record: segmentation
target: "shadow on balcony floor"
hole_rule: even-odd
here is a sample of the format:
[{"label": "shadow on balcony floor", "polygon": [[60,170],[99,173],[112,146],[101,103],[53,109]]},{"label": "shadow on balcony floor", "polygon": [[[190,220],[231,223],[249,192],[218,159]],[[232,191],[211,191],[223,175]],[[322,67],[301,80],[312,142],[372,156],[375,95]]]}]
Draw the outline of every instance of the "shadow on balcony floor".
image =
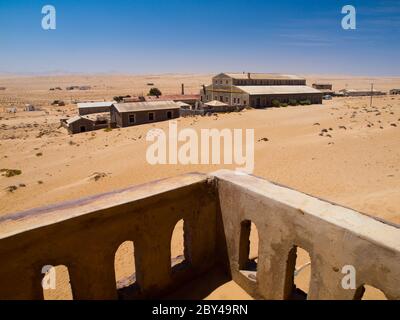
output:
[{"label": "shadow on balcony floor", "polygon": [[200,299],[206,299],[210,300],[219,299],[223,300],[232,299],[238,299],[249,300],[254,299],[249,295],[233,281],[231,279],[222,269],[216,268],[194,280],[189,282],[174,292],[162,298],[166,300],[181,299],[185,300]]}]

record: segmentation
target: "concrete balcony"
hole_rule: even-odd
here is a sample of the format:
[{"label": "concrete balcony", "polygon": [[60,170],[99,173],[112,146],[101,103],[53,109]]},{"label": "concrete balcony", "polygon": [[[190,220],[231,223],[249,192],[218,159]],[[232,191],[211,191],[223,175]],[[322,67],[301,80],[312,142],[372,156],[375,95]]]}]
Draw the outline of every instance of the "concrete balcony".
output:
[{"label": "concrete balcony", "polygon": [[[214,273],[224,274],[223,281],[232,280],[255,299],[291,299],[302,295],[294,285],[296,255],[297,247],[309,252],[311,273],[307,299],[360,299],[365,284],[379,289],[390,299],[400,299],[400,231],[399,227],[354,211],[269,182],[253,176],[240,175],[224,170],[209,175],[189,174],[78,200],[13,214],[0,218],[0,299],[44,299],[42,266],[67,266],[73,299],[143,299],[168,297],[172,293],[197,284]],[[125,240],[134,242],[135,274],[125,281],[116,281],[114,262],[116,251]],[[184,255],[171,263],[171,238],[175,226],[182,218],[184,222]],[[251,222],[257,227],[259,238],[258,252],[255,257],[249,257]],[[344,266],[355,267],[355,288],[343,288]]]}]

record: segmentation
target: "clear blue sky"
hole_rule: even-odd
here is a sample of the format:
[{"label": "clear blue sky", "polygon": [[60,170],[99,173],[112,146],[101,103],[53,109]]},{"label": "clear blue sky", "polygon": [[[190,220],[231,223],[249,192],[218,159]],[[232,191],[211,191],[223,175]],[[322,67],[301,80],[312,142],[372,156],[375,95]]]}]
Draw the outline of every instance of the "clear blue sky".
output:
[{"label": "clear blue sky", "polygon": [[[74,72],[91,73],[95,72],[142,73],[246,71],[349,74],[362,75],[400,75],[400,0],[281,0],[277,1],[261,0],[94,0],[0,0],[0,72],[26,73],[33,72]],[[343,30],[341,26],[341,7],[347,4],[355,5],[357,12],[357,30]],[[57,11],[57,30],[45,31],[41,28],[42,7],[47,4],[54,5]]]}]

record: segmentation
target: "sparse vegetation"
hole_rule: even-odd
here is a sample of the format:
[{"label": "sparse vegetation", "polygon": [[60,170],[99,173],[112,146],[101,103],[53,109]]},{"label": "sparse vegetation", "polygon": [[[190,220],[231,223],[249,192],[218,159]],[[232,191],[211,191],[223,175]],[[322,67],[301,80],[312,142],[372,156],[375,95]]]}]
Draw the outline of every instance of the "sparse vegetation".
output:
[{"label": "sparse vegetation", "polygon": [[293,99],[290,99],[289,101],[289,105],[292,106],[297,106],[298,104],[297,100]]},{"label": "sparse vegetation", "polygon": [[162,95],[162,93],[158,88],[154,87],[150,89],[148,95],[149,96],[157,96],[157,97]]},{"label": "sparse vegetation", "polygon": [[19,175],[23,172],[21,170],[15,169],[6,169],[2,168],[4,169],[0,169],[0,173],[1,172],[3,176],[8,177],[12,177],[18,175]]},{"label": "sparse vegetation", "polygon": [[106,128],[104,130],[105,132],[109,132],[113,130],[111,127]]},{"label": "sparse vegetation", "polygon": [[39,157],[43,155],[43,153],[41,152],[39,152],[35,154],[37,155],[35,156]]},{"label": "sparse vegetation", "polygon": [[7,191],[11,193],[17,190],[18,188],[18,187],[14,185],[10,185],[12,186],[8,186],[6,189],[5,187],[6,191]]},{"label": "sparse vegetation", "polygon": [[280,101],[275,99],[274,98],[271,102],[272,106],[275,107],[279,107],[280,105]]},{"label": "sparse vegetation", "polygon": [[302,105],[311,105],[311,101],[307,99],[308,100],[303,100],[299,102],[301,106]]}]

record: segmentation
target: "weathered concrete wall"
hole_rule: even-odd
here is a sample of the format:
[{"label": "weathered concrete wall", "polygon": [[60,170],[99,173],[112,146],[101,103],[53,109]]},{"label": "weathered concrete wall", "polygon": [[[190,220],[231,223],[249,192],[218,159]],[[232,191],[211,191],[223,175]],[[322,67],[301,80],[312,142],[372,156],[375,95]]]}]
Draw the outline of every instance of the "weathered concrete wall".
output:
[{"label": "weathered concrete wall", "polygon": [[[389,299],[400,299],[400,228],[348,209],[338,206],[252,176],[238,175],[230,171],[220,171],[210,175],[190,174],[65,203],[0,217],[0,299],[43,299],[41,270],[44,265],[64,265],[68,268],[73,297],[77,299],[115,299],[122,294],[124,298],[155,298],[172,290],[216,266],[223,266],[236,282],[255,298],[288,299],[294,290],[293,271],[295,260],[295,245],[309,251],[311,259],[311,279],[308,299],[352,299],[360,293],[356,290],[366,284],[381,289]],[[115,254],[120,244],[128,240],[134,242],[135,250],[136,284],[139,290],[117,290],[114,266]],[[171,238],[174,227],[180,219],[184,219],[185,263],[171,268]],[[254,222],[258,230],[259,238],[257,273],[245,270],[249,248],[248,238],[250,222]],[[356,268],[356,289],[346,290],[341,287],[343,276],[341,270],[347,264]]]},{"label": "weathered concrete wall", "polygon": [[[133,241],[135,245],[136,278],[140,289],[135,298],[152,298],[169,290],[213,266],[215,260],[216,228],[216,204],[215,197],[204,175],[192,174],[162,181],[59,205],[15,214],[1,219],[0,228],[0,299],[42,299],[43,295],[41,270],[44,265],[64,265],[68,267],[74,299],[116,299],[117,295],[114,265],[114,256],[120,244],[127,240]],[[186,264],[175,272],[171,269],[170,242],[175,224],[183,217],[185,224],[185,246]]]},{"label": "weathered concrete wall", "polygon": [[[367,283],[383,291],[388,299],[400,299],[400,229],[349,209],[326,202],[287,188],[276,185],[252,176],[236,175],[229,171],[221,171],[214,174],[217,179],[217,183],[224,233],[228,250],[229,264],[233,280],[254,297],[269,299],[287,299],[293,289],[293,246],[299,246],[308,251],[311,258],[311,279],[308,299],[354,299],[357,290],[344,290],[340,284],[344,276],[341,272],[343,265],[353,265],[356,270],[356,289]],[[243,245],[240,240],[246,230],[241,229],[242,221],[253,221],[258,229],[259,239],[258,266],[255,280],[251,279],[248,273],[240,271],[241,258],[246,257],[248,245]]]}]

